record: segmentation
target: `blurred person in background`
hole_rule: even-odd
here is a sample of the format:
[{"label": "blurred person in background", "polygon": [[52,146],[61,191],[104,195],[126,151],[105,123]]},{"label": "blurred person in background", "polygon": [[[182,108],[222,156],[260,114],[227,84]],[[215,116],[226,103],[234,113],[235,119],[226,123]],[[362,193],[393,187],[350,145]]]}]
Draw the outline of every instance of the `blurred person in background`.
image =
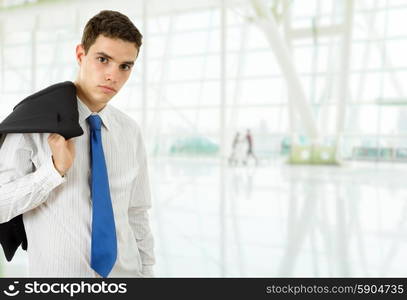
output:
[{"label": "blurred person in background", "polygon": [[238,162],[238,156],[237,158],[238,152],[238,146],[240,137],[240,133],[238,132],[237,131],[233,140],[232,145],[231,154],[228,161],[230,166],[235,166]]},{"label": "blurred person in background", "polygon": [[258,160],[253,151],[253,138],[250,129],[247,129],[246,135],[245,137],[247,144],[247,149],[246,156],[243,162],[245,166],[246,165],[247,165],[249,158],[252,157],[255,161],[256,167],[258,164]]}]

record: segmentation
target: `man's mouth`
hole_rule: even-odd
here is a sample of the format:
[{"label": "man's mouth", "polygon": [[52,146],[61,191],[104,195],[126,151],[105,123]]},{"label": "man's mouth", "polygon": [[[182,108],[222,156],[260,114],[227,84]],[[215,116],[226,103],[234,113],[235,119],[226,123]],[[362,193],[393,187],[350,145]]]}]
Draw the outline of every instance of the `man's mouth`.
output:
[{"label": "man's mouth", "polygon": [[116,90],[113,88],[108,86],[102,85],[97,86],[102,89],[103,92],[108,93],[116,93]]}]

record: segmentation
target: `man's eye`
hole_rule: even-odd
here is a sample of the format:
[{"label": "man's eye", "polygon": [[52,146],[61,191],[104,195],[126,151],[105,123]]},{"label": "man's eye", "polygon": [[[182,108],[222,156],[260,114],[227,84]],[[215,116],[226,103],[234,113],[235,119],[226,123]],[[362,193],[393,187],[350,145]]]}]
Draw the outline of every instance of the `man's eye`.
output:
[{"label": "man's eye", "polygon": [[107,62],[107,58],[103,57],[98,57],[98,60],[102,63]]},{"label": "man's eye", "polygon": [[129,65],[125,64],[124,64],[120,66],[122,70],[130,70],[131,68]]}]

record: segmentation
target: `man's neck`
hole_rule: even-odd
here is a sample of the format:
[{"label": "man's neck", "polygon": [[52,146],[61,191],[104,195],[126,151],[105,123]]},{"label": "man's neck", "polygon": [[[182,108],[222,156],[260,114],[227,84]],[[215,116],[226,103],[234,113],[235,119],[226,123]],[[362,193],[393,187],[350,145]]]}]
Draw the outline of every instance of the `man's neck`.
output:
[{"label": "man's neck", "polygon": [[75,81],[74,84],[76,88],[76,93],[78,98],[88,107],[91,112],[98,112],[102,110],[106,105],[106,104],[99,105],[95,105],[90,101],[88,96],[87,95],[86,90],[85,92],[83,88],[82,90],[81,84],[77,81]]}]

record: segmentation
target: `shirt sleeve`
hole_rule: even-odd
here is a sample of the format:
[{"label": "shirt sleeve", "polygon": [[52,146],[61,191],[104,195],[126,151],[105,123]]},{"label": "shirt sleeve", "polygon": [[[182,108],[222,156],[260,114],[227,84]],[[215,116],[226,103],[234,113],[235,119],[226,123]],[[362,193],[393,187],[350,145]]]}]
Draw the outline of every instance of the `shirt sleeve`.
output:
[{"label": "shirt sleeve", "polygon": [[136,179],[134,193],[129,205],[129,221],[136,239],[143,267],[142,274],[145,277],[154,277],[153,266],[155,263],[154,248],[154,242],[152,233],[149,222],[149,216],[148,211],[151,207],[151,195],[145,147],[141,135],[139,135],[137,140],[138,144],[137,158],[139,163],[138,173]]},{"label": "shirt sleeve", "polygon": [[7,222],[17,216],[37,207],[45,201],[49,193],[57,186],[66,181],[58,172],[55,168],[52,160],[52,156],[50,156],[38,166],[34,165],[31,159],[34,149],[25,140],[24,134],[16,133],[11,133],[6,135],[3,143],[0,149],[0,223]]}]

